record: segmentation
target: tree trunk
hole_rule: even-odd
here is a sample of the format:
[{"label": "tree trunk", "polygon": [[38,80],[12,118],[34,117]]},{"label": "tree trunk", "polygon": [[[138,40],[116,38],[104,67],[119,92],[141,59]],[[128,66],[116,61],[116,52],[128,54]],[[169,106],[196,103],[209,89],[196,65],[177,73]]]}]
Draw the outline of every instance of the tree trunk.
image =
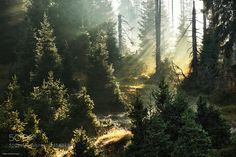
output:
[{"label": "tree trunk", "polygon": [[161,46],[160,48],[161,44],[161,0],[155,0],[155,8],[156,12],[155,15],[155,19],[156,35],[156,75],[159,76],[161,69]]},{"label": "tree trunk", "polygon": [[197,74],[198,60],[197,55],[198,57],[197,52],[197,39],[196,32],[197,34],[196,29],[196,12],[195,5],[195,1],[193,1],[193,5],[192,20],[192,51],[193,55],[192,68],[192,72],[196,74]]}]

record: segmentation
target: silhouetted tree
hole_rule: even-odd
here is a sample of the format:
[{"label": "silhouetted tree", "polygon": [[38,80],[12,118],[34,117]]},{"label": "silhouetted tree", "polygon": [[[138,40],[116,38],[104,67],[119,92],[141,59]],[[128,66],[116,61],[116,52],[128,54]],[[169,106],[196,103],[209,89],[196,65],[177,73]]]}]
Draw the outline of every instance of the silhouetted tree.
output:
[{"label": "silhouetted tree", "polygon": [[125,104],[120,91],[118,82],[116,80],[113,67],[108,62],[108,54],[106,42],[106,38],[105,33],[102,31],[96,35],[96,39],[93,44],[94,44],[93,50],[91,55],[90,58],[90,65],[87,73],[88,79],[87,83],[89,92],[96,105],[94,110],[106,111],[110,110],[109,111],[113,110],[115,111],[119,111],[123,110]]},{"label": "silhouetted tree", "polygon": [[70,109],[70,115],[72,130],[82,127],[85,128],[86,131],[90,133],[94,133],[96,132],[96,128],[99,127],[99,123],[96,116],[93,112],[94,106],[95,106],[93,101],[90,97],[87,92],[87,90],[84,86],[79,92],[72,96],[72,101]]},{"label": "silhouetted tree", "polygon": [[144,148],[144,144],[143,142],[145,138],[146,120],[145,121],[147,114],[147,110],[144,106],[142,101],[137,97],[135,101],[133,103],[131,107],[130,116],[132,122],[132,126],[131,130],[133,134],[132,143],[128,150],[127,154],[131,156],[139,157],[143,156],[144,152],[145,152]]},{"label": "silhouetted tree", "polygon": [[189,119],[188,115],[185,115],[184,119],[184,123],[181,129],[179,130],[178,131],[178,138],[174,145],[174,150],[172,155],[178,157],[186,156],[187,157],[209,157],[212,148],[211,145],[211,141],[207,133],[199,125],[195,123],[194,119],[191,118]]},{"label": "silhouetted tree", "polygon": [[208,133],[211,139],[213,147],[217,149],[220,148],[222,148],[228,145],[230,141],[230,128],[228,124],[226,122],[221,116],[219,111],[217,110],[211,105],[208,106],[206,101],[201,97],[200,97],[197,104],[198,108],[197,116],[197,122],[202,125],[204,130]]}]

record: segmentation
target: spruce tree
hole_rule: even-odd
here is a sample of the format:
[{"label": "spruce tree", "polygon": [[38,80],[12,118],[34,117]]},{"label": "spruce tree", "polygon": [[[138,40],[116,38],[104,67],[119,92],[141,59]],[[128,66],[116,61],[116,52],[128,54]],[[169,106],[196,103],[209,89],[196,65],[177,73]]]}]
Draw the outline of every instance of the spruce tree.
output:
[{"label": "spruce tree", "polygon": [[30,138],[29,145],[28,143],[28,148],[29,156],[37,157],[38,156],[45,156],[49,157],[53,155],[54,153],[54,151],[52,147],[49,143],[48,137],[46,135],[39,127],[39,121],[38,117],[34,112],[32,109],[28,109],[24,116],[25,116],[24,122],[26,123],[24,133],[26,133]]},{"label": "spruce tree", "polygon": [[63,134],[63,130],[60,132],[55,132],[58,128],[56,127],[63,127],[63,123],[68,119],[69,109],[68,95],[65,86],[59,81],[54,79],[53,73],[49,72],[47,80],[43,81],[43,84],[39,87],[34,87],[34,89],[32,93],[31,94],[31,103],[32,107],[37,115],[39,116],[40,120],[40,125],[47,135],[54,140],[60,140],[60,135]]},{"label": "spruce tree", "polygon": [[33,84],[38,85],[47,77],[49,71],[53,71],[55,75],[58,79],[61,75],[62,66],[61,63],[61,58],[58,52],[57,48],[55,44],[55,38],[53,35],[53,31],[48,20],[48,18],[46,14],[44,14],[43,19],[41,23],[41,29],[35,34],[35,38],[37,42],[36,44],[35,53],[35,63],[36,61],[35,69],[32,74],[32,76]]},{"label": "spruce tree", "polygon": [[18,152],[24,154],[26,150],[25,147],[28,143],[29,141],[27,137],[23,132],[24,131],[25,123],[20,119],[19,112],[13,108],[14,104],[14,101],[10,98],[9,97],[0,107],[0,133],[1,131],[0,138],[1,142],[0,147],[0,152],[1,154],[7,152]]},{"label": "spruce tree", "polygon": [[114,67],[115,71],[114,73],[116,73],[117,70],[119,70],[121,62],[121,53],[120,55],[119,50],[117,46],[116,36],[115,27],[115,23],[111,22],[107,22],[109,23],[106,23],[102,25],[103,29],[106,33],[107,36],[106,41],[107,48],[108,54],[108,61],[110,65],[111,63]]},{"label": "spruce tree", "polygon": [[220,112],[211,105],[207,105],[207,102],[201,97],[200,97],[197,104],[197,121],[209,135],[211,139],[213,147],[217,149],[222,148],[223,148],[229,144],[230,142],[230,127],[222,117],[220,114]]},{"label": "spruce tree", "polygon": [[165,109],[166,105],[170,105],[168,104],[172,101],[172,97],[169,90],[169,86],[168,85],[164,79],[162,79],[159,84],[158,86],[159,88],[157,92],[153,92],[153,98],[154,96],[156,106],[155,106],[157,110],[160,110],[158,111],[163,112]]},{"label": "spruce tree", "polygon": [[72,96],[72,100],[70,110],[70,115],[72,131],[73,130],[77,128],[83,127],[86,131],[90,133],[94,133],[96,132],[96,128],[99,127],[99,123],[96,116],[93,112],[94,107],[94,103],[92,99],[91,99],[89,94],[88,96],[87,90],[84,86],[79,92]]},{"label": "spruce tree", "polygon": [[87,72],[88,80],[87,82],[88,90],[90,94],[96,105],[95,108],[96,111],[122,111],[124,107],[124,101],[122,97],[121,90],[120,92],[118,81],[117,83],[116,78],[114,75],[114,70],[112,66],[108,62],[108,54],[106,42],[106,38],[105,33],[102,31],[96,35],[96,39],[93,44],[94,44],[93,50],[91,55],[90,56],[90,65]]},{"label": "spruce tree", "polygon": [[72,157],[79,157],[77,156],[84,157],[97,157],[99,156],[98,153],[97,153],[95,148],[91,142],[91,139],[87,136],[85,131],[82,129],[76,129],[74,132],[74,138],[72,140],[73,149],[72,150],[73,152]]},{"label": "spruce tree", "polygon": [[182,120],[182,116],[185,114],[192,115],[193,117],[192,116],[193,120],[195,118],[193,112],[190,107],[189,104],[185,98],[184,94],[180,93],[176,95],[173,102],[166,105],[165,110],[163,110],[160,114],[161,117],[167,125],[167,132],[170,136],[170,138],[172,141],[176,141],[178,137],[178,132],[175,130],[180,130],[182,127],[184,123]]},{"label": "spruce tree", "polygon": [[170,139],[170,137],[167,133],[166,131],[167,129],[167,125],[159,115],[160,114],[155,114],[157,115],[152,116],[148,122],[147,124],[147,128],[145,130],[144,146],[145,146],[144,148],[145,150],[143,156],[150,157],[154,157],[158,156],[169,157],[171,156],[172,147],[173,143]]},{"label": "spruce tree", "polygon": [[6,99],[12,101],[12,109],[17,110],[19,113],[21,118],[23,117],[23,113],[27,107],[25,104],[25,100],[26,101],[24,94],[23,96],[23,91],[22,91],[20,86],[18,82],[18,78],[14,75],[12,78],[12,80],[9,84],[6,90]]},{"label": "spruce tree", "polygon": [[145,134],[146,124],[147,110],[144,106],[142,101],[137,96],[131,107],[131,109],[129,115],[131,119],[132,125],[132,126],[131,130],[133,134],[132,143],[129,148],[127,152],[127,155],[132,156],[139,157],[143,156],[144,152],[145,152],[144,148],[144,144]]},{"label": "spruce tree", "polygon": [[178,131],[178,138],[175,143],[174,146],[174,150],[172,154],[173,156],[178,157],[183,157],[181,156],[188,157],[208,157],[210,156],[211,148],[211,141],[207,133],[197,124],[196,123],[191,117],[189,119],[188,115],[184,115],[183,120],[184,123],[181,129],[179,130]]},{"label": "spruce tree", "polygon": [[199,76],[200,76],[198,81],[200,82],[200,86],[202,90],[202,92],[209,94],[213,92],[216,86],[217,77],[219,76],[220,65],[219,61],[220,53],[220,48],[215,32],[211,25],[209,29],[208,27],[206,34],[204,35],[202,52],[201,52],[200,56],[200,60],[199,64],[200,70]]}]

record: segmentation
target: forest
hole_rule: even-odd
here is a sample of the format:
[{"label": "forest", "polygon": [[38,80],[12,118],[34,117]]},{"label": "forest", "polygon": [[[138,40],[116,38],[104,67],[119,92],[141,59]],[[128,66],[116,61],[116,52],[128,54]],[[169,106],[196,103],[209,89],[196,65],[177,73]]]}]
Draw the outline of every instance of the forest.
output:
[{"label": "forest", "polygon": [[230,0],[0,0],[0,157],[10,156],[31,157],[234,157],[236,153],[236,0]]}]

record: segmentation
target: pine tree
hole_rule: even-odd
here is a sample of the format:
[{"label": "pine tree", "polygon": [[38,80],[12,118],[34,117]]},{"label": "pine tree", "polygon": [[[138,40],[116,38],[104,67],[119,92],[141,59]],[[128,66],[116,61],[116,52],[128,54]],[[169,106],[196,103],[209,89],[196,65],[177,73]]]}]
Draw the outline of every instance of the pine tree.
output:
[{"label": "pine tree", "polygon": [[200,83],[200,87],[201,87],[203,92],[208,93],[210,93],[215,90],[217,78],[219,75],[219,67],[220,69],[219,62],[219,58],[220,50],[219,45],[215,32],[212,28],[209,28],[204,36],[203,45],[202,51],[200,55],[200,60],[199,64],[200,70],[199,76],[201,77],[199,79]]},{"label": "pine tree", "polygon": [[72,103],[70,108],[70,112],[71,126],[73,129],[82,127],[85,128],[86,131],[90,133],[94,133],[96,132],[96,128],[99,127],[99,123],[96,116],[93,112],[94,107],[94,103],[92,99],[90,97],[87,92],[87,90],[84,86],[79,92],[74,95],[72,99]]},{"label": "pine tree", "polygon": [[170,136],[166,133],[167,125],[159,115],[160,114],[155,114],[157,115],[152,116],[148,122],[147,124],[147,128],[145,130],[145,135],[144,142],[145,148],[144,146],[145,151],[144,156],[148,157],[152,157],[161,156],[170,157],[171,155],[172,147],[172,143],[174,143],[170,140]]},{"label": "pine tree", "polygon": [[128,150],[127,154],[131,156],[139,157],[143,156],[144,151],[144,146],[143,142],[145,138],[145,131],[144,131],[146,128],[146,122],[147,110],[144,106],[142,101],[137,97],[135,101],[133,103],[131,107],[130,113],[129,117],[130,116],[132,124],[132,126],[131,130],[133,134],[132,143]]},{"label": "pine tree", "polygon": [[29,145],[28,143],[28,148],[29,156],[37,157],[38,156],[45,156],[49,157],[53,155],[54,153],[54,151],[49,143],[48,137],[46,135],[39,127],[39,121],[38,117],[34,112],[32,109],[28,109],[24,116],[25,116],[24,122],[26,123],[24,133],[26,133],[30,138]]},{"label": "pine tree", "polygon": [[96,105],[94,110],[106,111],[110,110],[109,111],[113,110],[115,111],[119,111],[123,110],[124,106],[124,101],[121,95],[121,92],[119,88],[119,85],[114,75],[114,70],[112,66],[108,62],[108,54],[106,42],[106,38],[105,33],[102,31],[96,35],[96,39],[93,44],[94,44],[93,51],[90,57],[90,65],[87,73],[88,79],[87,83],[89,92]]},{"label": "pine tree", "polygon": [[107,36],[106,41],[107,48],[108,54],[108,63],[113,65],[115,70],[115,74],[117,70],[119,70],[121,62],[121,56],[119,52],[119,48],[117,46],[116,34],[115,29],[115,23],[111,22],[107,22],[109,23],[106,23],[102,25],[103,29],[106,33]]},{"label": "pine tree", "polygon": [[170,105],[168,104],[172,101],[172,97],[170,93],[168,84],[166,83],[164,79],[163,78],[160,82],[158,87],[159,87],[158,91],[157,92],[153,92],[153,96],[155,100],[156,106],[155,106],[157,110],[159,110],[161,112],[165,110],[166,105]]},{"label": "pine tree", "polygon": [[85,157],[96,157],[100,156],[96,151],[96,150],[92,143],[91,144],[91,139],[87,136],[85,131],[82,129],[76,129],[74,132],[74,138],[72,140],[73,150],[72,148],[73,153],[72,157],[78,157],[76,156]]},{"label": "pine tree", "polygon": [[197,116],[197,122],[202,125],[204,130],[208,133],[211,139],[213,147],[216,148],[216,149],[225,147],[230,141],[230,128],[228,124],[226,122],[221,116],[219,111],[215,109],[212,105],[208,106],[205,100],[201,97],[200,97],[197,104],[198,108]]},{"label": "pine tree", "polygon": [[178,138],[174,146],[174,150],[172,154],[173,156],[178,157],[183,157],[181,156],[190,157],[209,157],[210,155],[209,156],[211,149],[211,141],[208,135],[199,125],[195,123],[194,119],[188,117],[188,115],[186,115],[183,118],[184,123],[181,129],[179,130],[178,131]]},{"label": "pine tree", "polygon": [[[27,136],[23,133],[25,125],[25,123],[20,119],[19,112],[13,109],[14,104],[13,100],[10,98],[9,97],[0,107],[0,133],[1,131],[0,138],[1,142],[0,147],[0,152],[1,154],[5,152],[12,152],[16,151],[23,154],[24,152],[25,154],[25,146],[28,142]],[[20,146],[15,148],[14,148],[14,146]],[[11,144],[13,147],[13,148],[11,148]]]},{"label": "pine tree", "polygon": [[67,120],[68,116],[69,108],[68,95],[64,85],[59,81],[55,80],[52,72],[50,72],[48,76],[48,79],[43,82],[43,84],[39,87],[34,87],[34,89],[32,93],[31,94],[31,103],[32,107],[37,115],[39,116],[40,120],[40,125],[45,132],[50,137],[54,140],[59,140],[60,135],[58,135],[63,133],[63,129],[61,132],[53,132],[57,129],[58,125],[62,125],[61,127],[63,126],[63,122]]},{"label": "pine tree", "polygon": [[[170,136],[171,140],[173,141],[177,140],[178,136],[178,132],[176,132],[176,130],[180,130],[182,127],[184,123],[182,119],[182,116],[185,114],[191,115],[191,116],[193,115],[193,111],[190,109],[189,104],[185,98],[184,94],[182,93],[178,93],[175,97],[173,102],[166,105],[165,110],[163,110],[160,114],[161,118],[165,121],[164,122],[168,124],[167,128],[167,132]],[[195,118],[193,117],[192,117],[193,119]]]},{"label": "pine tree", "polygon": [[28,107],[24,104],[25,102],[25,96],[23,95],[23,91],[21,89],[20,85],[18,84],[18,80],[16,76],[15,75],[12,77],[12,81],[9,84],[6,91],[6,96],[7,100],[13,101],[12,102],[12,109],[16,110],[19,112],[21,119],[23,114],[23,113],[26,107]]},{"label": "pine tree", "polygon": [[48,18],[46,14],[44,14],[43,20],[41,23],[41,28],[37,33],[35,36],[36,42],[37,40],[35,51],[35,63],[36,61],[35,69],[33,72],[33,84],[39,85],[43,80],[43,79],[47,77],[49,71],[54,71],[55,75],[57,78],[61,76],[62,65],[61,64],[61,58],[56,47],[55,42],[54,43],[55,38],[53,35],[53,31],[48,20]]}]

